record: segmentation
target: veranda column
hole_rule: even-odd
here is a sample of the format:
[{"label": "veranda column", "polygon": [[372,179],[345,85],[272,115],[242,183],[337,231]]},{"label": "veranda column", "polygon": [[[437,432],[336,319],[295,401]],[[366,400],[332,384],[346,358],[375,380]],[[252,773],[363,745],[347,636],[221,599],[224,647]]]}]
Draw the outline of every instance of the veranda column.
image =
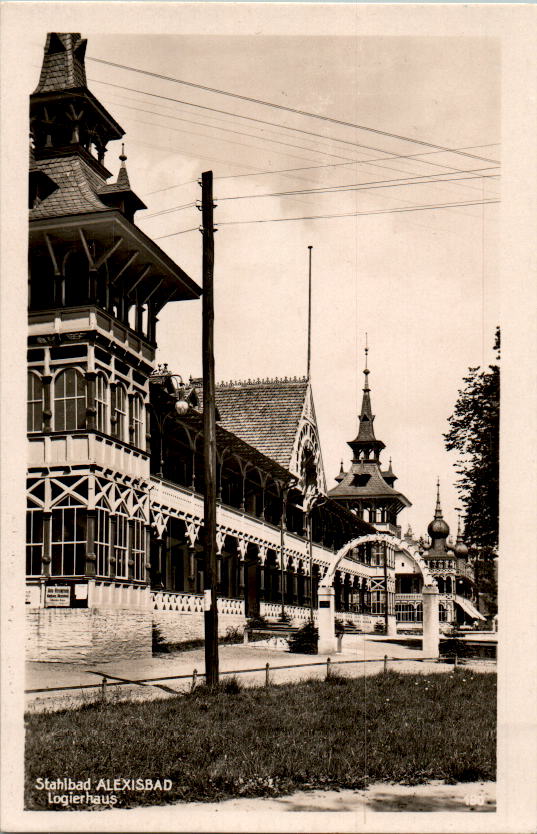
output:
[{"label": "veranda column", "polygon": [[436,585],[425,585],[422,590],[423,606],[423,632],[422,649],[423,657],[432,658],[438,658],[439,654],[439,615],[438,592]]},{"label": "veranda column", "polygon": [[318,654],[331,654],[335,652],[337,648],[337,643],[335,633],[335,592],[333,587],[328,588],[320,586],[318,590]]}]

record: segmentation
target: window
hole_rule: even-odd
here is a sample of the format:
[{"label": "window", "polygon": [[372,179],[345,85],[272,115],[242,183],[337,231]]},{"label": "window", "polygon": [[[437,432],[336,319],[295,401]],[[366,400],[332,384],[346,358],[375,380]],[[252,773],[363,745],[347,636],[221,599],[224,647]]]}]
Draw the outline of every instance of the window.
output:
[{"label": "window", "polygon": [[385,595],[384,591],[371,591],[370,598],[371,614],[384,614],[385,606]]},{"label": "window", "polygon": [[127,405],[125,389],[121,384],[118,384],[116,388],[115,397],[115,417],[116,421],[115,428],[115,436],[121,440],[126,440],[126,429]]},{"label": "window", "polygon": [[27,432],[38,432],[42,431],[43,402],[43,387],[41,379],[36,373],[29,372],[27,378]]},{"label": "window", "polygon": [[143,405],[142,398],[138,395],[133,395],[130,405],[130,420],[132,428],[132,444],[138,448],[143,448]]},{"label": "window", "polygon": [[96,418],[96,426],[97,430],[108,434],[108,383],[105,375],[100,373],[96,378],[95,396]]},{"label": "window", "polygon": [[114,551],[115,561],[115,573],[118,578],[128,578],[128,518],[126,508],[122,505],[116,516]]},{"label": "window", "polygon": [[423,618],[422,602],[415,605],[411,603],[396,603],[395,608],[396,618],[398,622],[422,622]]},{"label": "window", "polygon": [[36,509],[28,509],[26,516],[26,575],[42,575],[43,535],[43,511]]},{"label": "window", "polygon": [[56,431],[66,431],[85,428],[86,414],[86,381],[78,369],[70,368],[59,373],[55,380],[54,387],[54,427]]},{"label": "window", "polygon": [[52,514],[51,559],[51,575],[58,576],[85,575],[85,560],[87,513],[86,509],[81,507],[63,507],[53,509]]},{"label": "window", "polygon": [[109,544],[110,540],[109,527],[109,515],[107,510],[99,507],[96,512],[95,543],[96,565],[96,570],[97,576],[110,577],[110,566],[109,559],[110,551]]},{"label": "window", "polygon": [[144,565],[145,559],[144,536],[144,529],[143,522],[139,519],[134,519],[133,524],[132,550],[133,568],[133,579],[143,581],[145,577],[145,569]]},{"label": "window", "polygon": [[440,603],[439,606],[439,621],[442,622],[446,622],[447,620],[447,613],[446,606]]}]

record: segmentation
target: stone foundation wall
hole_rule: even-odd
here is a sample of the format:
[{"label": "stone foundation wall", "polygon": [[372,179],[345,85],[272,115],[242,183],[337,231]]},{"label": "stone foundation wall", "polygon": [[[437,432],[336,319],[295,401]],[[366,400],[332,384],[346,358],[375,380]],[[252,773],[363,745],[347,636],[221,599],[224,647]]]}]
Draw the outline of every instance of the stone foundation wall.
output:
[{"label": "stone foundation wall", "polygon": [[[170,611],[154,610],[152,613],[153,623],[157,628],[163,641],[169,644],[176,644],[204,638],[204,614],[199,612],[189,613]],[[246,617],[239,615],[218,614],[218,633],[221,638],[226,635],[228,628],[238,628],[243,630],[246,623]]]},{"label": "stone foundation wall", "polygon": [[124,660],[151,656],[152,635],[150,610],[130,611],[126,609],[81,609],[39,608],[27,610],[26,619],[26,656],[28,660],[38,661],[92,663]]}]

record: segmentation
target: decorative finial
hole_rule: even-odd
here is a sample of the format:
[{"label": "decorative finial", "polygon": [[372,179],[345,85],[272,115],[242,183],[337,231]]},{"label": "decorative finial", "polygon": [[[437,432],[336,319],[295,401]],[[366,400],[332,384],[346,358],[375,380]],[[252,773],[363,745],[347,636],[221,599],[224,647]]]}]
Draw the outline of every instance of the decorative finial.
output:
[{"label": "decorative finial", "polygon": [[126,161],[127,160],[127,156],[125,154],[125,147],[123,142],[122,144],[122,149],[119,158],[123,165]]},{"label": "decorative finial", "polygon": [[442,512],[440,498],[440,480],[438,476],[437,481],[437,496],[435,514],[435,518],[442,518]]}]

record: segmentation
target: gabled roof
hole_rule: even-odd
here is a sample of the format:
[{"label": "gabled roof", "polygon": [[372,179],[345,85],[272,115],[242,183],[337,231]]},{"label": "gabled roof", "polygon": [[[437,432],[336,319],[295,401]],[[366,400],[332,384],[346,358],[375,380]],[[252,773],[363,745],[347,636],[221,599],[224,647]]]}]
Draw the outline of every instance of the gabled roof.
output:
[{"label": "gabled roof", "polygon": [[[220,416],[220,425],[240,438],[285,468],[289,470],[296,435],[303,411],[309,384],[307,378],[235,381],[220,383],[216,386],[216,403]],[[190,383],[202,398],[202,379],[191,379]]]}]

